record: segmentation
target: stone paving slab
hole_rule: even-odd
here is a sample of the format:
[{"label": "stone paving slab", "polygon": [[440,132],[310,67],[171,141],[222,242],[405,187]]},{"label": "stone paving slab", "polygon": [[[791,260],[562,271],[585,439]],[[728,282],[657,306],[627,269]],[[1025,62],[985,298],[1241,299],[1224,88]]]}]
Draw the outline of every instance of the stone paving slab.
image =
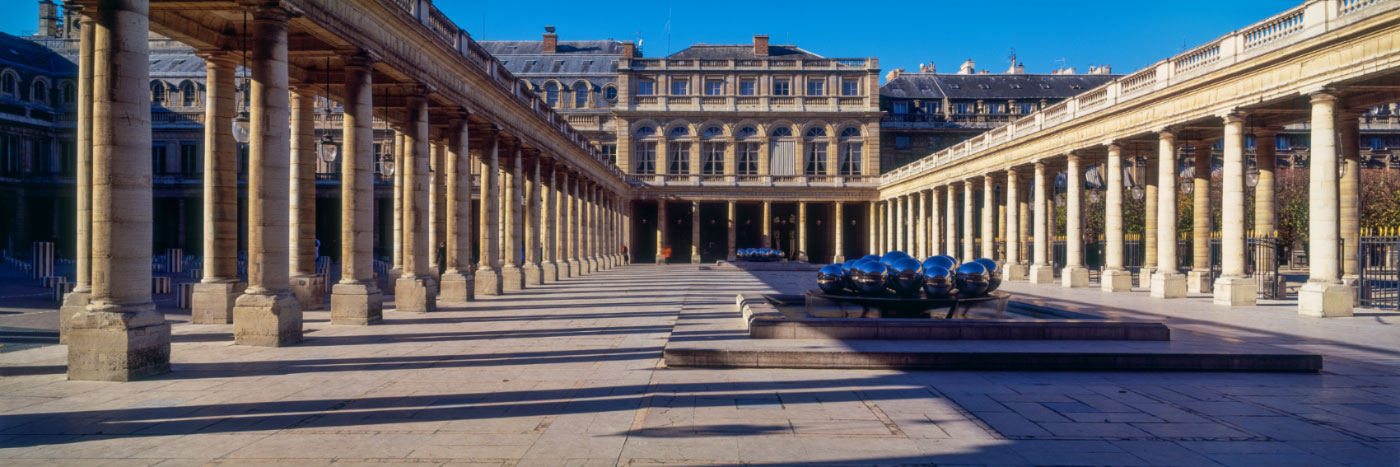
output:
[{"label": "stone paving slab", "polygon": [[[172,374],[130,383],[65,381],[63,346],[51,345],[0,354],[0,466],[542,465],[1017,465],[1328,465],[1395,466],[1400,442],[1393,413],[1400,413],[1397,328],[1365,317],[1289,323],[1288,312],[1272,308],[1235,315],[1185,301],[1170,304],[1168,324],[1202,334],[1248,340],[1243,332],[1262,335],[1267,344],[1320,352],[1328,364],[1319,374],[833,370],[673,368],[662,365],[662,348],[675,330],[690,339],[730,338],[724,330],[694,331],[676,320],[682,313],[717,316],[732,308],[736,293],[795,293],[811,280],[811,272],[698,271],[695,266],[630,266],[470,303],[446,304],[432,314],[386,313],[385,324],[370,327],[330,326],[324,312],[307,313],[305,344],[281,349],[232,346],[229,326],[175,324]],[[1081,302],[1110,301],[1091,291],[1025,288],[1023,294]],[[1152,301],[1135,293],[1111,301],[1117,307],[1156,313]]]}]

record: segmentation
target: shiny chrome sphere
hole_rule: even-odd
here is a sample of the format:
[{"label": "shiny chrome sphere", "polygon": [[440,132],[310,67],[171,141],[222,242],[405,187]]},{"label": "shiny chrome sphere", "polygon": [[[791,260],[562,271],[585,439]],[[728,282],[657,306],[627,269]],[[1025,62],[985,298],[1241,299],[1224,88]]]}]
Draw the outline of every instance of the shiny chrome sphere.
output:
[{"label": "shiny chrome sphere", "polygon": [[926,267],[924,271],[924,282],[923,287],[928,298],[947,298],[953,289],[952,277],[948,269],[937,265],[930,267]]},{"label": "shiny chrome sphere", "polygon": [[856,287],[857,292],[867,295],[879,295],[883,293],[885,289],[885,275],[888,269],[882,263],[871,261],[864,261],[853,268],[852,281]]},{"label": "shiny chrome sphere", "polygon": [[906,257],[896,260],[887,272],[886,285],[900,295],[911,295],[916,294],[923,284],[923,272],[920,263],[915,259]]},{"label": "shiny chrome sphere", "polygon": [[987,270],[986,274],[988,279],[989,285],[987,293],[994,291],[998,288],[1002,280],[1002,272],[995,260],[987,258],[979,258],[973,262],[975,262],[983,265]]},{"label": "shiny chrome sphere", "polygon": [[851,281],[851,275],[853,266],[861,260],[858,259],[853,259],[840,264],[843,271],[845,287],[851,290],[855,290],[855,286]]},{"label": "shiny chrome sphere", "polygon": [[984,295],[988,291],[990,284],[987,278],[987,272],[986,267],[981,264],[974,262],[969,262],[959,266],[954,277],[954,285],[960,295],[970,297],[974,297]]},{"label": "shiny chrome sphere", "polygon": [[893,266],[894,263],[900,259],[909,258],[909,255],[901,251],[891,251],[880,257],[879,262],[889,267]]},{"label": "shiny chrome sphere", "polygon": [[818,273],[817,282],[820,289],[825,293],[831,294],[840,293],[846,286],[846,274],[840,264],[831,264],[821,268]]}]

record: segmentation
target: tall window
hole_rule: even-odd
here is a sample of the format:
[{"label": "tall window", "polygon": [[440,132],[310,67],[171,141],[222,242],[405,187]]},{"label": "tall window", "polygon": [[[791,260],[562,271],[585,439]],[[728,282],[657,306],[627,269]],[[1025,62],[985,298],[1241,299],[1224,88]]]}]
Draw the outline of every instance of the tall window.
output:
[{"label": "tall window", "polygon": [[616,165],[617,161],[616,159],[617,155],[617,146],[614,144],[605,144],[600,147],[602,154],[608,159],[609,164]]},{"label": "tall window", "polygon": [[960,114],[970,114],[975,113],[975,104],[967,103],[958,103],[954,105],[955,113]]},{"label": "tall window", "polygon": [[6,72],[0,75],[0,94],[13,97],[18,97],[17,89],[18,83],[18,77],[12,72]]},{"label": "tall window", "polygon": [[60,85],[59,99],[61,104],[70,104],[76,101],[76,87],[70,82],[65,82]]},{"label": "tall window", "polygon": [[992,114],[1001,114],[1005,113],[1006,108],[1005,104],[995,103],[986,104],[987,113]]},{"label": "tall window", "polygon": [[739,95],[744,96],[751,96],[756,95],[756,79],[741,79],[739,85]]},{"label": "tall window", "polygon": [[712,96],[718,96],[723,94],[724,90],[724,84],[723,80],[715,79],[705,80],[705,90],[704,88],[705,95]]},{"label": "tall window", "polygon": [[736,173],[740,175],[758,175],[759,143],[738,143],[736,146]]},{"label": "tall window", "polygon": [[34,81],[31,95],[31,99],[35,102],[45,104],[49,104],[48,93],[48,87],[46,83],[42,81]]},{"label": "tall window", "polygon": [[858,175],[862,173],[862,155],[863,145],[859,139],[861,135],[859,129],[854,127],[848,127],[842,131],[840,138],[838,161],[840,175]]},{"label": "tall window", "polygon": [[586,83],[580,82],[575,84],[573,88],[574,96],[574,108],[583,108],[587,107],[588,99],[590,94]]},{"label": "tall window", "polygon": [[859,80],[855,79],[842,79],[842,96],[859,96]]},{"label": "tall window", "polygon": [[163,142],[157,142],[152,148],[152,168],[153,174],[162,174],[166,173],[166,163],[167,149]]},{"label": "tall window", "polygon": [[1024,115],[1025,114],[1029,114],[1035,112],[1035,104],[1031,103],[1022,103],[1018,104],[1020,109],[1020,113]]},{"label": "tall window", "polygon": [[673,79],[671,81],[671,95],[679,96],[683,96],[688,94],[689,87],[688,86],[689,82],[688,79]]},{"label": "tall window", "polygon": [[680,175],[689,174],[690,170],[689,161],[691,147],[689,142],[670,142],[667,153],[668,163],[667,174],[672,175]]},{"label": "tall window", "polygon": [[656,174],[656,142],[638,142],[636,145],[636,174]]},{"label": "tall window", "polygon": [[655,81],[648,79],[638,80],[638,84],[636,93],[637,95],[648,96],[655,94]]},{"label": "tall window", "polygon": [[150,82],[150,92],[151,102],[156,105],[165,105],[165,97],[166,91],[164,83],[158,80]]},{"label": "tall window", "polygon": [[809,129],[805,134],[806,144],[806,148],[804,160],[804,174],[809,175],[821,175],[827,173],[827,143],[825,130],[819,127],[815,127]]},{"label": "tall window", "polygon": [[185,107],[192,107],[197,105],[198,92],[196,87],[192,81],[185,81],[180,84],[179,90],[180,92],[181,105]]},{"label": "tall window", "polygon": [[724,173],[724,143],[703,143],[702,148],[702,174],[709,175],[719,175]]},{"label": "tall window", "polygon": [[807,83],[807,91],[806,95],[811,96],[820,96],[824,95],[824,86],[825,82],[821,80],[808,80]]},{"label": "tall window", "polygon": [[545,85],[545,99],[547,104],[552,107],[557,106],[559,99],[559,88],[556,83],[550,82]]},{"label": "tall window", "polygon": [[199,158],[198,146],[193,143],[182,143],[180,147],[181,155],[181,172],[185,174],[194,174],[199,172],[198,162]]},{"label": "tall window", "polygon": [[773,90],[772,94],[776,96],[787,96],[791,94],[790,86],[791,84],[790,80],[786,79],[774,79],[773,84]]},{"label": "tall window", "polygon": [[907,136],[896,136],[895,139],[895,145],[894,143],[896,149],[906,149],[910,147],[910,138]]},{"label": "tall window", "polygon": [[891,104],[892,113],[897,115],[901,115],[908,114],[909,109],[908,102],[898,101]]}]

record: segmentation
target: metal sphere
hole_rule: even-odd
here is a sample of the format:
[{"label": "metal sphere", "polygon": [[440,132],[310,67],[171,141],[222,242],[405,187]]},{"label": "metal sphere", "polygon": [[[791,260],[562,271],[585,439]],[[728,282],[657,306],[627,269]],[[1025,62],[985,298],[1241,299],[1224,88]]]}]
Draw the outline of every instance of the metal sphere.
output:
[{"label": "metal sphere", "polygon": [[915,259],[906,257],[895,261],[887,272],[886,285],[900,295],[911,295],[916,294],[923,284],[923,272],[920,263]]},{"label": "metal sphere", "polygon": [[853,274],[852,281],[855,285],[858,292],[867,295],[879,295],[883,293],[885,289],[885,276],[887,269],[884,265],[878,262],[871,261],[865,262],[864,261],[853,268]]},{"label": "metal sphere", "polygon": [[844,275],[843,278],[846,289],[854,290],[855,288],[851,280],[852,267],[861,260],[857,259],[854,259],[843,262],[841,266]]},{"label": "metal sphere", "polygon": [[824,293],[831,294],[839,293],[846,287],[846,274],[841,264],[831,264],[821,268],[818,273],[817,280],[818,286]]},{"label": "metal sphere", "polygon": [[926,259],[923,263],[923,267],[927,270],[931,267],[940,267],[946,270],[951,271],[956,269],[956,262],[946,255],[938,255]]},{"label": "metal sphere", "polygon": [[994,291],[998,288],[1002,280],[1002,272],[995,260],[987,258],[979,258],[973,262],[975,262],[983,265],[987,270],[987,278],[989,283],[989,287],[987,293]]},{"label": "metal sphere", "polygon": [[969,262],[959,266],[954,277],[954,285],[960,295],[970,297],[974,297],[986,294],[990,286],[987,276],[987,272],[986,267],[981,264],[974,262]]},{"label": "metal sphere", "polygon": [[952,292],[953,286],[951,275],[948,269],[938,266],[924,269],[924,288],[925,292],[929,298],[945,298]]},{"label": "metal sphere", "polygon": [[946,259],[951,265],[947,268],[951,271],[956,271],[958,267],[961,263],[956,257],[949,255],[939,255]]},{"label": "metal sphere", "polygon": [[893,266],[894,263],[900,259],[909,258],[909,255],[901,251],[891,251],[880,257],[879,262],[889,267]]},{"label": "metal sphere", "polygon": [[861,260],[868,260],[879,261],[881,256],[877,255],[869,254],[871,255],[866,255],[858,259]]}]

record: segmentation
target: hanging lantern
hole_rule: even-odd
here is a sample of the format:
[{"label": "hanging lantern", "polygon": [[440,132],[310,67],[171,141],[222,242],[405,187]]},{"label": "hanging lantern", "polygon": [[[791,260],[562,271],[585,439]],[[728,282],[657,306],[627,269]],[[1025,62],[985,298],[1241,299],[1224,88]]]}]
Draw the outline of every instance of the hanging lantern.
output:
[{"label": "hanging lantern", "polygon": [[250,139],[250,120],[248,111],[243,111],[237,113],[233,120],[232,127],[233,136],[238,143],[243,144],[248,144]]},{"label": "hanging lantern", "polygon": [[1194,180],[1187,178],[1183,178],[1183,180],[1179,183],[1180,187],[1180,191],[1184,194],[1192,194],[1194,191]]},{"label": "hanging lantern", "polygon": [[380,173],[386,176],[390,177],[394,176],[396,168],[393,160],[389,157],[385,157],[380,160]]},{"label": "hanging lantern", "polygon": [[1260,172],[1257,166],[1251,164],[1247,169],[1245,175],[1245,182],[1247,186],[1251,188],[1256,187],[1259,181]]},{"label": "hanging lantern", "polygon": [[1143,187],[1139,186],[1135,186],[1130,189],[1130,193],[1134,200],[1138,200],[1139,201],[1143,199],[1145,195],[1145,191]]},{"label": "hanging lantern", "polygon": [[338,147],[329,133],[323,134],[317,144],[317,148],[318,156],[322,162],[329,164],[335,161],[338,153]]}]

